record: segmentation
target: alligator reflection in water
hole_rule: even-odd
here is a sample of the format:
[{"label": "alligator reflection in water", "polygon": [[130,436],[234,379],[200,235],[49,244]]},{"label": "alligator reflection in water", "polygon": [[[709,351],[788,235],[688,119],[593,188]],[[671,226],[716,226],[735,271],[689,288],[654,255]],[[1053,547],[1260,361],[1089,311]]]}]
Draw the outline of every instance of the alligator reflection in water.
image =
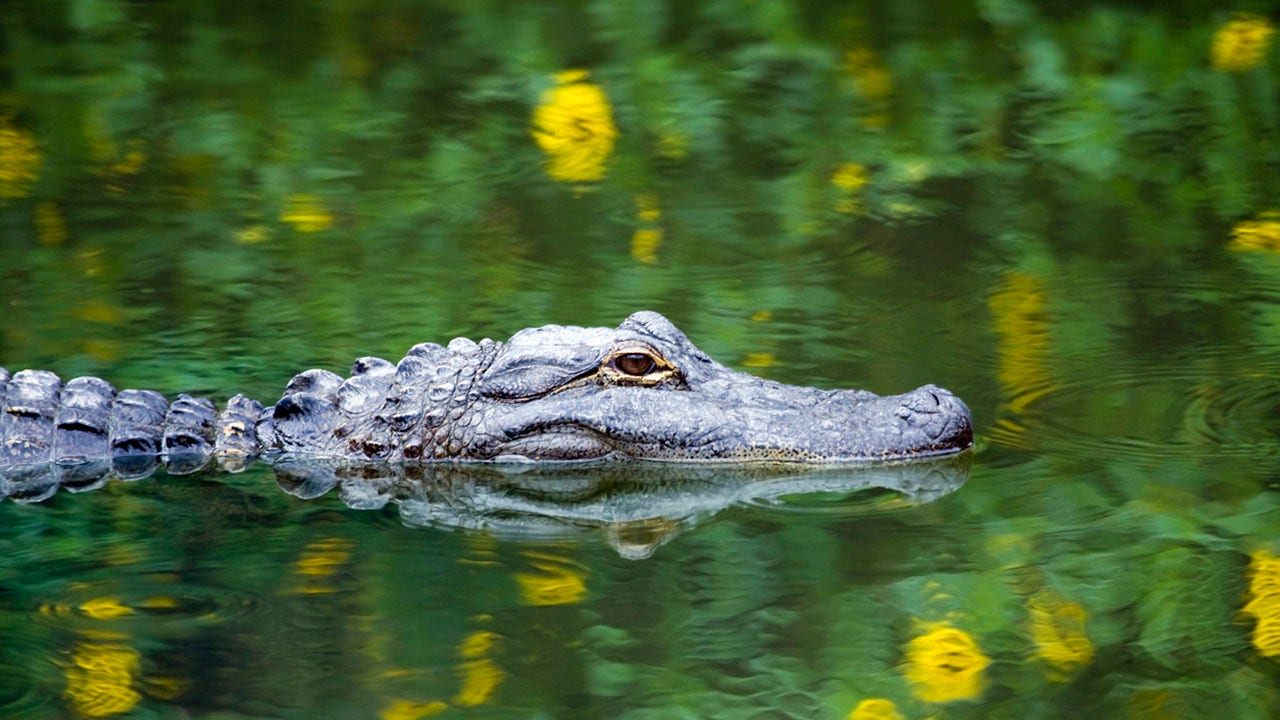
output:
[{"label": "alligator reflection in water", "polygon": [[345,503],[352,507],[379,507],[395,499],[402,519],[409,525],[479,529],[502,536],[547,537],[598,529],[623,557],[645,558],[672,537],[727,508],[754,503],[782,503],[791,495],[844,494],[876,488],[893,491],[911,503],[928,502],[957,489],[968,476],[969,454],[945,459],[863,467],[722,466],[644,463],[602,466],[438,465],[396,465],[306,460],[276,462],[277,479],[288,493],[312,498],[336,488]]},{"label": "alligator reflection in water", "polygon": [[[585,464],[406,464],[280,456],[270,461],[282,490],[301,499],[315,499],[335,491],[342,502],[352,509],[379,509],[394,502],[405,525],[476,530],[510,538],[565,537],[598,531],[624,557],[642,559],[680,533],[730,507],[748,505],[812,508],[813,502],[797,503],[795,498],[834,498],[838,505],[859,507],[884,495],[862,491],[884,490],[910,505],[929,502],[958,489],[969,476],[970,453],[956,456],[867,466],[731,465],[664,463]],[[115,463],[46,464],[0,470],[0,494],[18,502],[40,502],[61,489],[76,493],[101,487],[113,477],[136,481],[162,466],[152,457],[132,463],[118,457]],[[188,474],[201,470],[201,464],[173,458],[165,467],[171,475]]]}]

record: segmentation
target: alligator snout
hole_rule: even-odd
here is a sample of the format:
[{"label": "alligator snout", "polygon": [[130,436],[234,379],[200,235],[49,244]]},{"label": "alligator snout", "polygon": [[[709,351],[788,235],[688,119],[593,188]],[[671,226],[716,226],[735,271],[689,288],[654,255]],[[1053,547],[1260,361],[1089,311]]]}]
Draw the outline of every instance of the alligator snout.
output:
[{"label": "alligator snout", "polygon": [[904,430],[922,433],[931,441],[932,447],[922,448],[926,452],[939,452],[966,448],[973,444],[972,418],[969,408],[957,397],[947,390],[931,384],[899,396],[900,403],[895,413],[905,426]]}]

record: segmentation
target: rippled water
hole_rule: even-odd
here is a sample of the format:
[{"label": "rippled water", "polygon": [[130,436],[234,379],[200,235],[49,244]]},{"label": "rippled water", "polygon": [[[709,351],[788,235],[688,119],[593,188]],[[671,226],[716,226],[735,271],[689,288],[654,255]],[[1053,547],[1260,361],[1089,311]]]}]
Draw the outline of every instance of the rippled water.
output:
[{"label": "rippled water", "polygon": [[415,342],[494,337],[544,323],[612,326],[637,309],[662,311],[718,361],[783,382],[897,393],[934,381],[973,408],[979,442],[960,462],[780,475],[684,468],[531,471],[273,466],[108,480],[0,477],[0,717],[285,718],[823,718],[1280,717],[1280,279],[1274,21],[1261,15],[1200,7],[1036,6],[1016,0],[970,3],[433,3],[361,7],[341,0],[202,7],[176,2],[17,0],[0,23],[0,366],[103,376],[118,386],[273,400],[291,375],[314,366],[342,372],[358,356],[398,357]]},{"label": "rippled water", "polygon": [[[403,476],[394,504],[370,510],[379,482],[350,479],[323,497],[301,500],[324,485],[294,467],[277,478],[263,465],[241,475],[160,476],[77,495],[64,491],[39,504],[5,504],[6,538],[6,668],[24,690],[5,698],[5,713],[109,715],[138,707],[233,711],[258,716],[336,716],[427,712],[439,704],[508,716],[555,706],[586,712],[611,712],[624,697],[651,683],[655,692],[694,663],[722,663],[736,680],[715,671],[703,679],[711,688],[686,687],[692,702],[707,703],[723,682],[747,704],[761,692],[811,713],[819,700],[758,673],[773,662],[755,655],[781,641],[805,609],[800,587],[776,574],[783,546],[833,531],[862,515],[885,525],[876,544],[887,543],[916,505],[956,490],[968,474],[968,460],[872,470],[825,471],[800,475],[662,470],[539,472],[536,477],[460,469]],[[809,570],[821,576],[847,562],[833,555]],[[869,481],[898,489],[889,495],[857,493]],[[742,633],[741,621],[762,633]]]}]

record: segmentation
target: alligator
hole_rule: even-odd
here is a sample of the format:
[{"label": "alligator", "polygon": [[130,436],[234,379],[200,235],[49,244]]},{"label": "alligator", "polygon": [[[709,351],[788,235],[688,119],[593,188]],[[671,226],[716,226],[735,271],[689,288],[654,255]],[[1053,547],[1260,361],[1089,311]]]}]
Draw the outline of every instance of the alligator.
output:
[{"label": "alligator", "polygon": [[0,475],[51,463],[70,468],[108,460],[119,476],[139,475],[160,460],[175,473],[202,466],[212,456],[229,465],[284,454],[392,463],[496,461],[509,462],[646,460],[793,463],[860,463],[961,453],[973,444],[972,418],[966,405],[950,392],[929,384],[901,395],[879,396],[864,390],[829,390],[787,385],[733,370],[712,360],[661,314],[645,311],[633,314],[615,328],[548,325],[519,331],[506,342],[457,338],[445,345],[418,343],[397,363],[369,356],[355,360],[348,378],[317,368],[295,375],[270,408],[242,395],[232,396],[219,411],[210,400],[180,394],[172,403],[154,390],[117,390],[101,378],[82,377],[63,382],[54,373],[40,370],[0,371]]}]

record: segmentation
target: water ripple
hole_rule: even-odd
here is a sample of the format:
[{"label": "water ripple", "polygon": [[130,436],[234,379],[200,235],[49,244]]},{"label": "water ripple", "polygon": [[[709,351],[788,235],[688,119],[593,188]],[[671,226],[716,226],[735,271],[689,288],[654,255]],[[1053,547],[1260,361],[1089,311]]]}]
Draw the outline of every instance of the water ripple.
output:
[{"label": "water ripple", "polygon": [[35,623],[80,632],[110,631],[131,634],[136,630],[150,637],[185,636],[197,628],[242,620],[262,611],[264,604],[259,598],[243,590],[201,585],[162,572],[139,576],[131,576],[99,582],[72,582],[64,591],[37,601],[31,611],[31,618]]},{"label": "water ripple", "polygon": [[[42,688],[31,682],[31,668],[7,663],[0,664],[0,717],[11,718],[37,718],[57,716],[59,706],[54,693],[44,692]],[[25,663],[30,663],[33,659],[41,657],[45,648],[37,643],[14,643],[14,638],[6,636],[5,641],[7,653],[11,658],[20,659]]]},{"label": "water ripple", "polygon": [[992,444],[1028,450],[1050,450],[1078,457],[1101,456],[1151,459],[1170,455],[1250,458],[1271,456],[1280,445],[1280,368],[1253,364],[1246,368],[1205,368],[1206,358],[1199,355],[1194,363],[1151,365],[1100,362],[1093,376],[1081,372],[1077,378],[1024,389],[1009,400],[985,434]]}]

